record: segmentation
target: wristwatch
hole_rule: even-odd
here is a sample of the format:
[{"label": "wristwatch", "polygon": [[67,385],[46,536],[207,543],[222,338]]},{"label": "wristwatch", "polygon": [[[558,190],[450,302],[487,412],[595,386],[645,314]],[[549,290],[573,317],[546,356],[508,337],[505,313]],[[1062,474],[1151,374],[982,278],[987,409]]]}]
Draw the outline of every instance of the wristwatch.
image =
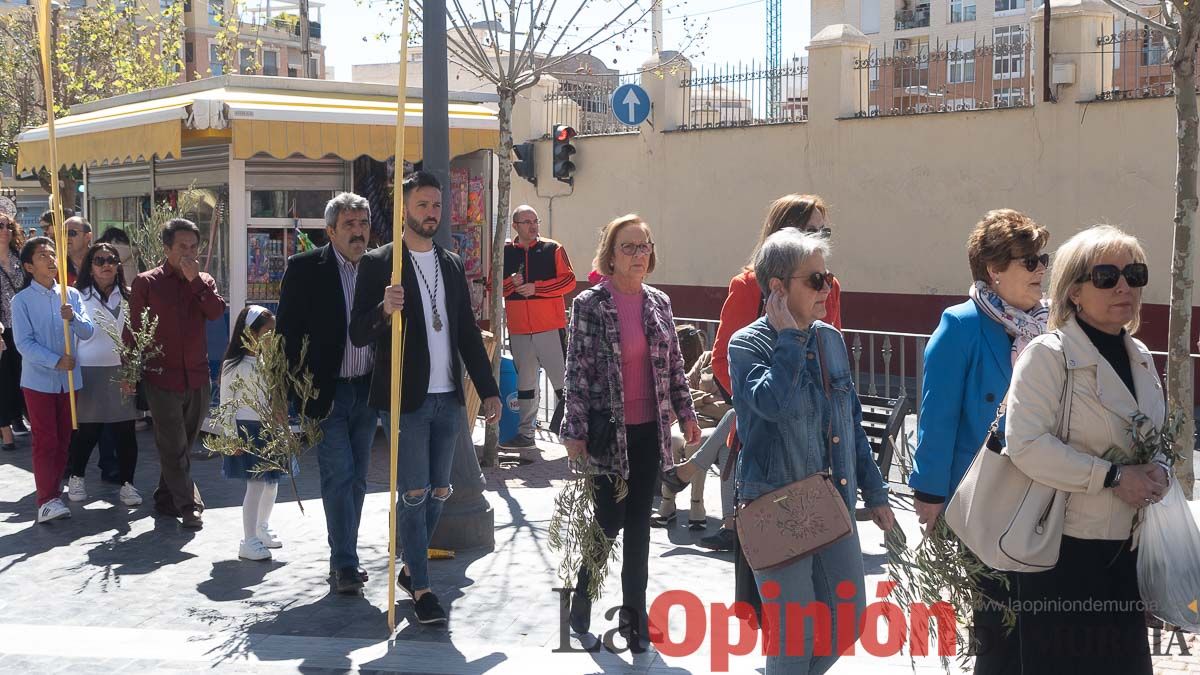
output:
[{"label": "wristwatch", "polygon": [[1114,477],[1112,481],[1111,487],[1116,488],[1120,483],[1122,476],[1122,467],[1118,466]]}]

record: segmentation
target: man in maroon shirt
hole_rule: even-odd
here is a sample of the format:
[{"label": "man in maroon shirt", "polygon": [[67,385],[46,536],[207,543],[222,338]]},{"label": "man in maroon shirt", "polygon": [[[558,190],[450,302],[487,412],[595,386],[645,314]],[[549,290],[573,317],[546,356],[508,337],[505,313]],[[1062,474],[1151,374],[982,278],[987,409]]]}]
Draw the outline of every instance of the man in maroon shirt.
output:
[{"label": "man in maroon shirt", "polygon": [[218,294],[213,277],[199,270],[198,256],[200,231],[193,222],[181,218],[171,220],[161,232],[167,260],[161,266],[138,275],[131,286],[130,319],[135,329],[140,327],[142,311],[146,307],[158,320],[156,339],[162,350],[161,355],[148,363],[143,379],[146,396],[154,422],[155,437],[161,465],[160,481],[154,496],[156,512],[181,519],[184,528],[201,529],[203,502],[190,474],[190,450],[195,442],[202,422],[208,412],[211,398],[205,324],[222,316],[226,307],[225,300]]}]

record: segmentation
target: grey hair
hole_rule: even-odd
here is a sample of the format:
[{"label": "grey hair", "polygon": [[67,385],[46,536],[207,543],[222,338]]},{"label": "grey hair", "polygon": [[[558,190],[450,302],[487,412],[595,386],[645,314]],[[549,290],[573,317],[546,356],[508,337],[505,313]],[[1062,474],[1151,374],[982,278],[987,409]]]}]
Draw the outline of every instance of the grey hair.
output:
[{"label": "grey hair", "polygon": [[347,211],[366,211],[370,214],[370,206],[367,199],[354,193],[343,192],[338,194],[327,203],[324,214],[327,226],[336,227],[338,218],[341,213]]},{"label": "grey hair", "polygon": [[827,258],[831,252],[830,241],[815,233],[804,233],[792,228],[785,228],[769,236],[761,246],[755,257],[753,268],[760,288],[764,295],[770,295],[769,280],[776,277],[787,282],[797,268],[801,265],[812,255],[819,254]]}]

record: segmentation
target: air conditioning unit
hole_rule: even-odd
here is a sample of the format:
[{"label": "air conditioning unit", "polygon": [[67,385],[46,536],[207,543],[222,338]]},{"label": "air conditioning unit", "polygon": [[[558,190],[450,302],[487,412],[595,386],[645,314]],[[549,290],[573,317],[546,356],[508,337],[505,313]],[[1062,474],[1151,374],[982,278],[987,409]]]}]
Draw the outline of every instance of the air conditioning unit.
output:
[{"label": "air conditioning unit", "polygon": [[911,45],[911,40],[904,38],[899,38],[894,40],[894,51],[899,52],[906,52],[910,49]]}]

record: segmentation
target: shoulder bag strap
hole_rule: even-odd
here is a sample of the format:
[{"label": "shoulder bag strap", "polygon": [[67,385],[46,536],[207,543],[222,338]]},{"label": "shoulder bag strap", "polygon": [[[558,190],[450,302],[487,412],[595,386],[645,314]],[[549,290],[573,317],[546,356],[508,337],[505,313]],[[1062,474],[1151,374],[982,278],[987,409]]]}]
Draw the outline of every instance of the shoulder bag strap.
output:
[{"label": "shoulder bag strap", "polygon": [[832,435],[833,397],[828,372],[820,345],[819,333],[817,327],[812,327],[813,333],[810,339],[815,341],[818,356],[819,368],[821,373],[824,391],[830,407],[829,414],[826,423],[825,443],[828,451],[829,473],[832,477],[833,461]]},{"label": "shoulder bag strap", "polygon": [[[1058,424],[1056,430],[1056,436],[1066,444],[1069,440],[1069,428],[1070,412],[1073,400],[1073,374],[1068,362],[1064,347],[1063,352],[1065,376],[1063,391],[1060,397],[1060,403]],[[994,436],[999,433],[998,428],[1001,419],[1005,416],[1007,407],[1007,391],[999,406],[995,417],[988,431]],[[1054,331],[1060,340],[1060,345],[1064,344],[1061,332]]]}]

